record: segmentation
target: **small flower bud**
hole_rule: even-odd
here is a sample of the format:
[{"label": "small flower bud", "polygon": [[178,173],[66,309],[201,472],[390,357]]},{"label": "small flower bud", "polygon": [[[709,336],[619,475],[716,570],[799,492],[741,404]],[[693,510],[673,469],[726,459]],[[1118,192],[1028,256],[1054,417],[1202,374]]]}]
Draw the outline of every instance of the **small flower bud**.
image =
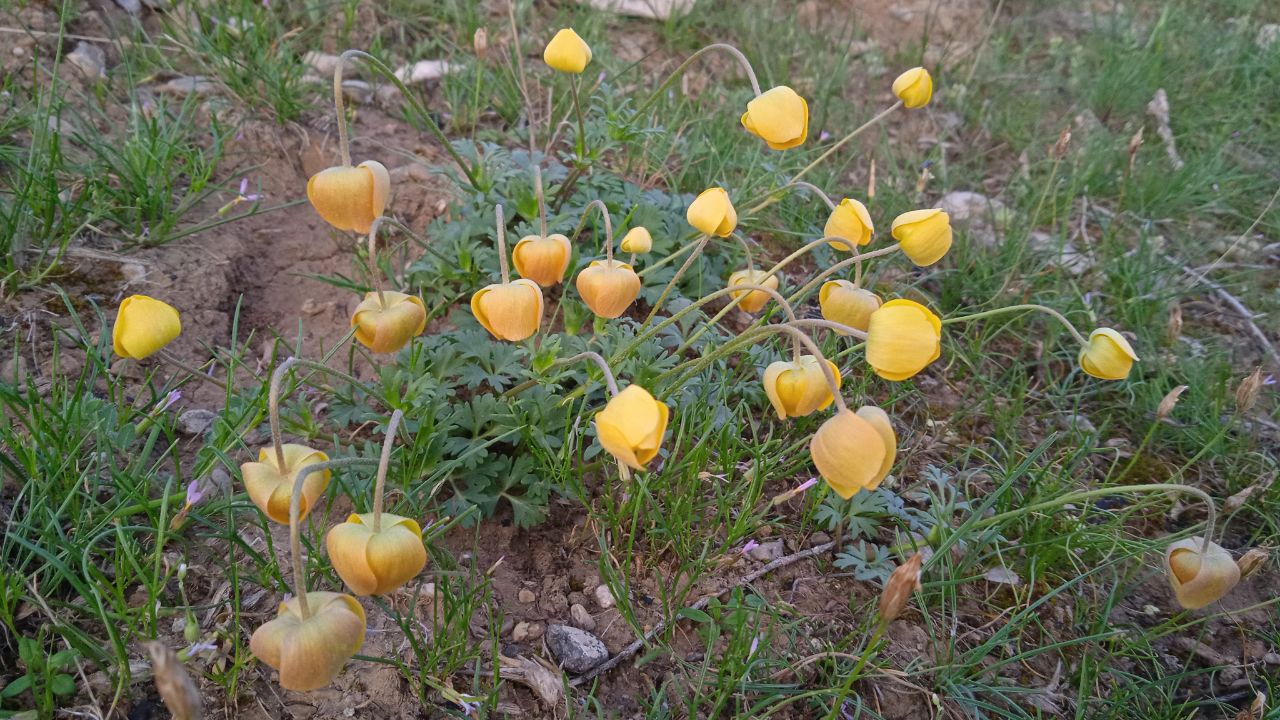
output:
[{"label": "small flower bud", "polygon": [[486,56],[488,48],[488,36],[487,29],[483,27],[478,27],[473,36],[473,51],[478,58],[482,59]]},{"label": "small flower bud", "polygon": [[1237,559],[1237,566],[1240,572],[1241,579],[1247,578],[1261,568],[1270,560],[1271,549],[1263,547],[1258,547],[1249,549],[1241,558]]},{"label": "small flower bud", "polygon": [[1085,373],[1097,378],[1107,380],[1123,380],[1128,376],[1133,364],[1138,358],[1128,340],[1115,330],[1110,328],[1102,328],[1093,331],[1088,338],[1088,345],[1080,350],[1078,361]]},{"label": "small flower bud", "polygon": [[1236,397],[1237,411],[1242,414],[1248,412],[1254,405],[1263,384],[1261,367],[1259,367],[1241,382],[1236,391]]},{"label": "small flower bud", "polygon": [[1170,307],[1169,315],[1166,327],[1166,336],[1167,340],[1170,344],[1174,344],[1180,337],[1182,332],[1183,324],[1182,310],[1180,304],[1175,304]]},{"label": "small flower bud", "polygon": [[578,273],[575,284],[579,294],[593,313],[599,317],[611,319],[621,316],[635,301],[641,289],[641,280],[631,265],[615,260],[593,260],[589,266]]},{"label": "small flower bud", "polygon": [[[799,361],[780,361],[769,364],[764,373],[763,383],[766,394],[780,419],[805,416],[826,408],[833,402],[834,398],[818,359],[811,355],[802,355]],[[828,360],[828,364],[839,388],[842,379],[837,365]]]},{"label": "small flower bud", "polygon": [[921,67],[915,67],[904,72],[896,78],[892,85],[892,93],[901,100],[904,107],[911,109],[919,108],[927,105],[932,96],[933,88],[932,79],[928,71]]},{"label": "small flower bud", "polygon": [[886,583],[879,604],[879,613],[882,623],[888,624],[900,616],[909,602],[912,594],[920,589],[921,569],[925,556],[918,552],[893,571]]},{"label": "small flower bud", "polygon": [[558,31],[546,47],[543,54],[544,62],[552,68],[561,72],[577,74],[582,72],[592,59],[592,51],[588,44],[573,30],[569,28],[565,28]]},{"label": "small flower bud", "polygon": [[1069,148],[1071,137],[1070,127],[1063,129],[1052,150],[1052,157],[1056,160],[1062,160],[1066,155]]},{"label": "small flower bud", "polygon": [[[733,287],[740,284],[755,285],[762,285],[776,290],[779,284],[778,275],[770,275],[766,278],[767,271],[749,269],[736,271],[730,275],[728,286]],[[741,291],[729,293],[734,300],[743,297],[737,306],[746,313],[755,313],[761,311],[771,298],[766,292],[754,290]]]},{"label": "small flower bud", "polygon": [[1175,388],[1167,394],[1161,401],[1156,412],[1156,421],[1160,422],[1170,415],[1177,403],[1181,394],[1187,390],[1189,386],[1181,385]]}]

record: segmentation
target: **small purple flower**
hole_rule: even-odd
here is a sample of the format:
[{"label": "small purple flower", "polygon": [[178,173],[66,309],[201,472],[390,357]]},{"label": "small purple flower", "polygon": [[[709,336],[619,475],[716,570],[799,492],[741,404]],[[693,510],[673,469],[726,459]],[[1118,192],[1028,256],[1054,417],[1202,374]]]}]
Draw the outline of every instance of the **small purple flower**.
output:
[{"label": "small purple flower", "polygon": [[754,637],[751,643],[748,656],[748,659],[752,658],[756,653],[758,649],[761,638],[759,634],[754,636]]},{"label": "small purple flower", "polygon": [[1276,385],[1277,381],[1274,375],[1268,375],[1263,379],[1262,384],[1263,386],[1267,386]]},{"label": "small purple flower", "polygon": [[198,480],[193,480],[188,485],[186,491],[186,502],[187,506],[194,506],[204,498],[205,494],[200,488]]},{"label": "small purple flower", "polygon": [[740,550],[741,554],[745,555],[760,545],[753,539],[749,539]]},{"label": "small purple flower", "polygon": [[199,653],[204,652],[217,651],[217,646],[215,643],[202,641],[200,642],[196,642],[185,650],[185,654],[189,657],[194,656]]},{"label": "small purple flower", "polygon": [[248,202],[258,201],[262,198],[262,194],[246,194],[248,187],[248,180],[247,177],[241,180],[238,193],[240,200]]},{"label": "small purple flower", "polygon": [[469,717],[476,715],[480,707],[480,702],[470,702],[463,699],[458,699],[462,707],[464,714]]},{"label": "small purple flower", "polygon": [[167,410],[183,396],[180,390],[174,390],[169,392],[167,396],[158,404],[155,410],[156,413],[161,413]]},{"label": "small purple flower", "polygon": [[820,132],[819,139],[818,137],[819,142],[824,142],[830,139],[831,135],[828,131],[824,130]]},{"label": "small purple flower", "polygon": [[817,478],[811,478],[797,487],[793,492],[798,494],[807,490],[817,484]]}]

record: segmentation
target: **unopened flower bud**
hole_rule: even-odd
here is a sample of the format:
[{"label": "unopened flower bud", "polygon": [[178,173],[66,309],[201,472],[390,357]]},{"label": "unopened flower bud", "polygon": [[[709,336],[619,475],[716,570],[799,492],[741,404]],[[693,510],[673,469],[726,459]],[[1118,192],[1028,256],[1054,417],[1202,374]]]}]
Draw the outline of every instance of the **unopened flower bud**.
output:
[{"label": "unopened flower bud", "polygon": [[579,294],[593,313],[599,317],[611,319],[621,316],[635,301],[641,289],[641,280],[631,265],[615,260],[593,260],[589,266],[578,273],[575,284]]},{"label": "unopened flower bud", "polygon": [[1236,391],[1236,400],[1238,412],[1243,414],[1249,411],[1254,405],[1263,384],[1261,366],[1241,382]]},{"label": "unopened flower bud", "polygon": [[1205,543],[1202,537],[1191,537],[1171,544],[1166,551],[1165,565],[1169,580],[1179,604],[1186,609],[1199,609],[1224,597],[1240,581],[1241,573],[1235,561],[1225,549],[1213,542]]},{"label": "unopened flower bud", "polygon": [[353,231],[363,234],[368,233],[374,219],[380,216],[385,208],[390,189],[390,177],[386,167],[375,161],[366,161],[355,167],[332,167],[318,173],[310,178],[307,185],[307,196],[316,211],[324,220],[337,229]]},{"label": "unopened flower bud", "polygon": [[[743,284],[752,285],[762,285],[776,290],[779,284],[778,276],[774,275],[769,275],[763,270],[747,269],[737,271],[731,274],[728,283],[729,287]],[[729,294],[735,299],[742,298],[737,306],[746,313],[756,313],[763,309],[770,299],[770,295],[759,290],[738,291]]]},{"label": "unopened flower bud", "polygon": [[1169,315],[1166,327],[1166,338],[1170,344],[1175,343],[1181,335],[1183,324],[1182,310],[1180,304],[1175,304],[1170,307]]},{"label": "unopened flower bud", "polygon": [[904,107],[912,109],[926,106],[932,97],[933,87],[932,79],[928,71],[921,67],[915,67],[904,72],[896,78],[892,85],[892,91],[902,102]]},{"label": "unopened flower bud", "polygon": [[1177,403],[1181,394],[1187,390],[1189,386],[1181,385],[1175,388],[1167,394],[1161,401],[1156,412],[1156,421],[1160,422],[1170,415]]},{"label": "unopened flower bud", "polygon": [[483,59],[487,53],[488,45],[488,36],[487,29],[483,27],[478,27],[473,36],[473,51],[477,57]]},{"label": "unopened flower bud", "polygon": [[880,601],[878,610],[882,623],[890,623],[902,614],[909,602],[912,594],[920,589],[921,569],[924,559],[924,554],[917,552],[914,556],[893,571],[886,583]]},{"label": "unopened flower bud", "polygon": [[1247,578],[1261,568],[1268,562],[1271,552],[1270,548],[1259,547],[1249,549],[1242,557],[1237,560],[1237,566],[1240,572],[1241,579]]}]

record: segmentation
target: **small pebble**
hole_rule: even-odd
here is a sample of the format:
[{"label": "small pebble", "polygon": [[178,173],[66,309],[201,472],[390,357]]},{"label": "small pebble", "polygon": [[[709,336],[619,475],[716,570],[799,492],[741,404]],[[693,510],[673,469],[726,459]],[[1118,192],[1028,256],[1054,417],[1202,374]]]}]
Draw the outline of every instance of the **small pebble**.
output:
[{"label": "small pebble", "polygon": [[783,553],[783,540],[773,540],[768,542],[760,543],[749,551],[751,558],[758,561],[768,563],[781,557]]},{"label": "small pebble", "polygon": [[529,639],[530,635],[530,623],[526,622],[518,622],[513,628],[511,636],[512,641],[519,643]]},{"label": "small pebble", "polygon": [[610,589],[607,585],[598,585],[594,592],[596,602],[601,609],[608,609],[614,607],[616,603],[615,599]]},{"label": "small pebble", "polygon": [[570,614],[573,625],[579,628],[590,632],[595,630],[596,626],[595,620],[582,604],[573,604],[570,609]]},{"label": "small pebble", "polygon": [[182,412],[178,418],[178,430],[184,434],[192,436],[201,436],[213,425],[217,418],[215,413],[206,409],[192,408]]},{"label": "small pebble", "polygon": [[530,604],[535,602],[536,596],[534,592],[527,589],[521,589],[518,594],[518,601],[523,604]]}]

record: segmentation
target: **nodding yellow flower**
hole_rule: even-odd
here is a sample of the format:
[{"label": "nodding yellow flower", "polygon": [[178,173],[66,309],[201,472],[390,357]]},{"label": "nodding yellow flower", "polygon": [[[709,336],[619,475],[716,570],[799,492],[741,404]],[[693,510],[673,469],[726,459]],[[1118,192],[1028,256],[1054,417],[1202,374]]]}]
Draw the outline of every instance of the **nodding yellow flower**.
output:
[{"label": "nodding yellow flower", "polygon": [[903,252],[917,266],[924,267],[934,264],[948,252],[952,244],[953,234],[948,214],[940,209],[921,209],[900,214],[893,222],[891,231],[894,238],[898,241]]},{"label": "nodding yellow flower", "polygon": [[375,161],[366,161],[355,167],[331,167],[312,176],[307,183],[307,197],[319,215],[334,228],[367,234],[374,219],[380,216],[385,208],[390,189],[390,177],[386,167]]},{"label": "nodding yellow flower", "polygon": [[120,304],[112,332],[113,350],[121,357],[141,360],[157,352],[180,334],[182,329],[178,311],[167,303],[142,295],[134,295],[124,299]]},{"label": "nodding yellow flower", "polygon": [[626,466],[641,471],[658,453],[669,420],[669,410],[667,405],[656,400],[648,391],[637,385],[631,385],[609,400],[605,407],[595,415],[594,422],[599,442],[604,449]]},{"label": "nodding yellow flower", "polygon": [[620,248],[622,252],[641,254],[650,252],[652,245],[652,237],[649,231],[645,227],[637,226],[629,230],[622,239],[620,244]]},{"label": "nodding yellow flower", "polygon": [[[289,510],[293,486],[297,473],[307,466],[329,460],[325,453],[303,445],[286,443],[282,446],[286,468],[279,468],[274,448],[270,446],[260,449],[258,462],[242,463],[241,470],[247,493],[256,506],[271,520],[285,525],[289,524]],[[331,473],[328,469],[318,472],[312,472],[304,479],[300,507],[299,519],[305,518],[318,498],[322,495],[330,481]]]},{"label": "nodding yellow flower", "polygon": [[568,238],[562,234],[553,234],[546,237],[531,235],[523,237],[515,246],[512,253],[513,263],[518,274],[522,277],[532,280],[543,287],[550,287],[562,282],[572,254],[572,247]]},{"label": "nodding yellow flower", "polygon": [[904,107],[913,109],[923,107],[928,104],[932,96],[933,86],[931,75],[922,67],[915,67],[904,72],[895,79],[892,86],[892,91],[902,102]]},{"label": "nodding yellow flower", "polygon": [[784,150],[796,147],[804,143],[808,134],[809,113],[806,101],[790,87],[779,86],[766,91],[748,102],[746,110],[741,117],[741,122],[745,129],[764,140],[773,150]]},{"label": "nodding yellow flower", "polygon": [[[763,383],[766,394],[780,419],[807,416],[818,410],[824,410],[833,402],[834,398],[818,359],[811,355],[802,355],[798,361],[776,361],[767,366],[763,376]],[[836,381],[837,389],[841,383],[841,375],[837,366],[828,360],[828,364]]]},{"label": "nodding yellow flower", "polygon": [[1089,337],[1089,344],[1080,351],[1078,358],[1079,363],[1084,372],[1096,378],[1107,380],[1121,380],[1127,377],[1134,362],[1139,359],[1129,342],[1116,330],[1109,328],[1101,328],[1093,331]]},{"label": "nodding yellow flower", "polygon": [[419,297],[386,290],[383,294],[386,304],[384,308],[377,292],[369,292],[357,306],[351,320],[356,339],[363,345],[375,353],[391,353],[399,350],[424,331],[427,319],[424,305]]},{"label": "nodding yellow flower", "polygon": [[1240,581],[1240,569],[1227,551],[1216,543],[1210,542],[1206,551],[1202,553],[1201,548],[1204,542],[1203,537],[1190,537],[1171,544],[1166,550],[1165,565],[1169,580],[1178,602],[1184,609],[1198,609],[1224,597]]},{"label": "nodding yellow flower", "polygon": [[[826,281],[819,290],[819,300],[822,317],[827,320],[849,326],[865,332],[869,326],[871,315],[881,307],[882,301],[875,293],[856,286],[848,280],[839,279]],[[836,331],[842,335],[848,334],[841,331]]]},{"label": "nodding yellow flower", "polygon": [[888,415],[878,407],[864,406],[855,411],[843,410],[824,422],[812,438],[810,445],[811,456],[821,476],[840,497],[847,500],[859,491],[876,489],[888,474],[896,457],[896,436]]},{"label": "nodding yellow flower", "polygon": [[281,686],[292,691],[309,691],[325,687],[335,678],[345,664],[362,646],[366,625],[366,617],[363,609],[355,599],[345,594],[329,592],[311,592],[306,594],[311,616],[303,619],[298,598],[293,598],[281,604],[277,617],[258,628],[251,637],[250,648],[256,657],[279,672]]},{"label": "nodding yellow flower", "polygon": [[691,226],[703,233],[727,238],[736,229],[737,215],[726,190],[719,187],[713,187],[704,191],[692,202],[687,210],[687,220]]},{"label": "nodding yellow flower", "polygon": [[[779,285],[779,281],[776,275],[770,275],[766,277],[768,271],[751,269],[735,271],[729,276],[728,287],[743,284],[758,284],[776,290]],[[747,313],[755,313],[760,311],[768,302],[772,298],[767,293],[757,290],[731,292],[730,295],[734,300],[744,295],[746,296],[739,302],[738,307]]]},{"label": "nodding yellow flower", "polygon": [[586,67],[592,59],[592,51],[588,44],[573,30],[569,28],[565,28],[558,31],[544,49],[543,59],[546,64],[557,71],[577,74],[583,72]]},{"label": "nodding yellow flower", "polygon": [[828,241],[830,246],[838,250],[855,250],[857,246],[870,244],[875,229],[866,206],[856,199],[845,198],[832,210],[824,228],[824,235],[828,237],[839,237],[849,241],[849,244],[837,241]]},{"label": "nodding yellow flower", "polygon": [[589,266],[578,273],[575,284],[578,292],[592,312],[602,318],[617,318],[631,306],[637,298],[641,288],[641,280],[631,265],[615,260],[594,260]]},{"label": "nodding yellow flower", "polygon": [[893,299],[871,314],[867,330],[866,357],[875,372],[883,378],[893,381],[906,380],[940,357],[941,322],[938,316],[921,304],[907,299]]},{"label": "nodding yellow flower", "polygon": [[372,513],[350,515],[346,522],[334,526],[326,535],[326,546],[333,568],[356,596],[385,595],[397,589],[416,576],[427,564],[427,554],[422,541],[420,525],[412,519],[386,513],[381,515],[381,530],[375,533]]},{"label": "nodding yellow flower", "polygon": [[522,340],[532,335],[539,329],[543,311],[543,296],[537,284],[530,279],[520,279],[511,282],[492,284],[476,292],[471,299],[471,310],[482,326],[498,339],[513,341]]}]

